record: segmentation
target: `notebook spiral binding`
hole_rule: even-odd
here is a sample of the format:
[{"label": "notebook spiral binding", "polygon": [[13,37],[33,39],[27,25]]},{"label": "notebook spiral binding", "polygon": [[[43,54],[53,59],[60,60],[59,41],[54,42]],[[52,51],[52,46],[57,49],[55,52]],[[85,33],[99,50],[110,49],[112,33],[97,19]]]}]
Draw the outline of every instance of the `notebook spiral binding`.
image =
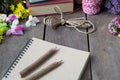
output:
[{"label": "notebook spiral binding", "polygon": [[33,41],[31,38],[26,44],[22,50],[13,62],[4,75],[5,78],[7,78],[15,67],[19,62],[22,57],[26,52],[31,45]]}]

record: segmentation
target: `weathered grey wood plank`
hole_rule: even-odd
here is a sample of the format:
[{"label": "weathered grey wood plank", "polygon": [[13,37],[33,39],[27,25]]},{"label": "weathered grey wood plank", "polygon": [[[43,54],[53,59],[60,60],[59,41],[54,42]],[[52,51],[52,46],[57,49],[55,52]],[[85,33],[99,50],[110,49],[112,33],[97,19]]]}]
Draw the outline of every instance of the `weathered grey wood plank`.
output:
[{"label": "weathered grey wood plank", "polygon": [[108,31],[107,27],[108,23],[112,20],[115,15],[110,14],[106,12],[103,12],[97,15],[89,16],[88,15],[88,19],[92,21],[92,23],[93,21],[96,27],[97,27],[97,31],[92,34],[91,33],[89,37],[90,45],[90,49],[92,57],[91,63],[92,69],[93,80],[120,80],[120,57],[119,59],[120,55],[120,39],[119,39],[116,37],[108,33]]},{"label": "weathered grey wood plank", "polygon": [[[71,28],[66,28],[68,27],[61,26],[55,30],[54,30],[51,28],[47,26],[46,29],[46,31],[45,40],[51,42],[66,46],[67,46],[78,49],[88,51],[87,36],[87,35],[80,33],[75,30]],[[83,17],[85,16],[83,12],[81,11],[77,12],[76,12],[72,14],[66,14],[64,15],[65,19],[74,18]],[[88,65],[86,69],[85,67],[85,73],[83,74],[84,78],[83,76],[81,80],[91,80],[90,71],[90,65]]]},{"label": "weathered grey wood plank", "polygon": [[[26,29],[25,34],[22,36],[15,36],[5,37],[4,41],[3,42],[0,46],[0,80],[1,80],[1,79],[3,75],[9,67],[10,65],[14,60],[19,53],[22,49],[26,43],[30,38],[35,37],[42,39],[43,39],[44,25],[43,23],[38,23],[36,27],[31,27]],[[40,20],[44,19],[42,18],[44,17],[40,17]],[[24,24],[25,21],[24,21],[22,22],[20,23],[23,24]]]}]

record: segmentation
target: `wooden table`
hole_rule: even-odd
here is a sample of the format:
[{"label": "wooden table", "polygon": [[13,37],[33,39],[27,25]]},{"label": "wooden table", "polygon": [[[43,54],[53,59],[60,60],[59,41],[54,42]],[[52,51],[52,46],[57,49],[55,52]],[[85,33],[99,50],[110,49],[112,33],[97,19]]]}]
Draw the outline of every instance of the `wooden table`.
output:
[{"label": "wooden table", "polygon": [[[75,29],[68,28],[61,26],[58,29],[54,30],[49,27],[45,26],[42,22],[44,16],[38,18],[42,21],[35,27],[31,27],[26,30],[24,35],[22,36],[15,36],[5,37],[4,41],[3,42],[0,46],[0,79],[1,79],[3,75],[19,53],[22,49],[26,42],[32,37],[34,37],[39,38],[44,40],[62,45],[67,46],[78,49],[91,52],[91,56],[90,61],[89,61],[87,66],[86,67],[81,80],[120,80],[120,50],[120,39],[108,33],[107,26],[108,24],[115,15],[112,15],[106,12],[101,12],[100,14],[96,15],[89,16],[89,15],[84,16],[86,15],[81,10],[71,14],[65,14],[64,16],[66,19],[76,17],[81,17],[85,16],[85,17],[93,22],[97,28],[97,30],[93,33],[88,35],[80,33],[74,30]],[[23,21],[22,24],[24,23]]]}]

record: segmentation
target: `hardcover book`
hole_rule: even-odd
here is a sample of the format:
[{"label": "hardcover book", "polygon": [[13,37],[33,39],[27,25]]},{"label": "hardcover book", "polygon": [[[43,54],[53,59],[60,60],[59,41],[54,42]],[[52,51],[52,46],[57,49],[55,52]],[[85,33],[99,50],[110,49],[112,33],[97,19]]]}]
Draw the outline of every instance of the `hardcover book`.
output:
[{"label": "hardcover book", "polygon": [[44,15],[54,14],[58,13],[54,10],[55,6],[59,6],[60,7],[62,12],[73,12],[74,7],[73,0],[54,0],[43,2],[38,3],[34,4],[29,4],[28,0],[26,0],[26,5],[31,12],[30,13],[30,14],[35,16]]}]

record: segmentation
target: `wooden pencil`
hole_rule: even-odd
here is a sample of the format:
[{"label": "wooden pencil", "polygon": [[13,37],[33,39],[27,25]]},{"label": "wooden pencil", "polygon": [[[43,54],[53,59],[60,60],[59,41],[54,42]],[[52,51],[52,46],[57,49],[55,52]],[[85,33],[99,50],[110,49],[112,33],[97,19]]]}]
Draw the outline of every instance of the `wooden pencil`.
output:
[{"label": "wooden pencil", "polygon": [[56,68],[60,66],[63,62],[62,59],[61,61],[53,62],[53,63],[49,65],[37,72],[32,75],[26,79],[24,80],[35,80],[42,77],[43,76]]},{"label": "wooden pencil", "polygon": [[33,63],[21,71],[19,73],[21,77],[24,77],[31,73],[31,72],[37,68],[41,65],[52,56],[59,50],[57,48],[53,48],[51,49],[37,60]]}]

